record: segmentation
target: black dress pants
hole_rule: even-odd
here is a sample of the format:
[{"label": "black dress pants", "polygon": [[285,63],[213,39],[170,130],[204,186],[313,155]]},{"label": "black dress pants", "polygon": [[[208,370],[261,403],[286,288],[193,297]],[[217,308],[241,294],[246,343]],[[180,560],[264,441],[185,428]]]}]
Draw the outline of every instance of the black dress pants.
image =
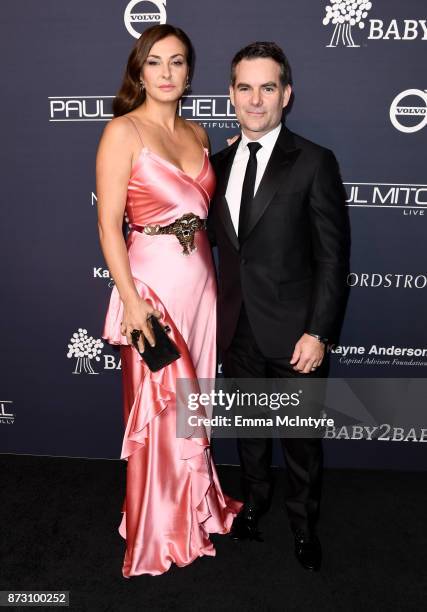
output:
[{"label": "black dress pants", "polygon": [[[318,517],[320,501],[323,457],[321,440],[317,438],[288,438],[280,438],[287,469],[288,483],[285,502],[292,530],[301,529],[307,532],[313,530]],[[316,372],[309,374],[301,374],[295,371],[290,364],[291,354],[288,358],[272,359],[264,357],[256,343],[243,305],[236,331],[230,348],[222,354],[223,372],[227,378],[279,378],[302,377],[324,377],[323,364]],[[271,494],[272,483],[271,478],[272,440],[267,438],[241,438],[237,441],[241,464],[244,501],[264,510],[268,506]]]}]

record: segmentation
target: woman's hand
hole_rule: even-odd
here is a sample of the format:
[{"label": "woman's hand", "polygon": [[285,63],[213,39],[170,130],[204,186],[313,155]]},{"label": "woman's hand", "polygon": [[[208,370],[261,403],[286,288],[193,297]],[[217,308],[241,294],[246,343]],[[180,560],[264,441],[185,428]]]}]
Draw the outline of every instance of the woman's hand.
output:
[{"label": "woman's hand", "polygon": [[142,353],[144,350],[144,343],[145,339],[149,342],[151,346],[155,346],[155,339],[150,325],[147,320],[150,315],[160,318],[162,313],[151,307],[145,300],[138,296],[130,299],[124,303],[123,321],[121,323],[121,333],[126,336],[130,345],[132,345],[132,339],[131,332],[136,329],[142,332],[138,341],[138,347]]}]

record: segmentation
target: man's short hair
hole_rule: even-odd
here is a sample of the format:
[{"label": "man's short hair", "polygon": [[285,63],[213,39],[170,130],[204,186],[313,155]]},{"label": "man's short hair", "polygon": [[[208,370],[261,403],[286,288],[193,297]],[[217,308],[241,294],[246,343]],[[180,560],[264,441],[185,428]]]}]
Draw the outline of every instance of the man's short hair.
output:
[{"label": "man's short hair", "polygon": [[283,87],[285,87],[292,82],[291,69],[288,60],[283,51],[275,42],[261,42],[257,41],[250,44],[238,51],[234,57],[231,64],[231,83],[234,87],[236,78],[236,67],[238,63],[244,59],[249,60],[259,58],[271,58],[280,66],[280,81]]}]

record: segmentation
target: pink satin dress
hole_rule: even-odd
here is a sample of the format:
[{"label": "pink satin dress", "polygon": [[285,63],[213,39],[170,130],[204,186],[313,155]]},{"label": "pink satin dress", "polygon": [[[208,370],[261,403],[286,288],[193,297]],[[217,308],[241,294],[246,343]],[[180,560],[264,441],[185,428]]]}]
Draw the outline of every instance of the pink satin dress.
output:
[{"label": "pink satin dress", "polygon": [[[210,533],[228,533],[241,504],[223,494],[210,453],[208,438],[176,438],[176,378],[216,378],[216,281],[210,246],[205,230],[195,233],[196,250],[186,256],[175,235],[150,235],[131,230],[127,239],[127,249],[133,278],[139,295],[162,313],[161,323],[170,325],[170,335],[182,355],[178,360],[155,373],[151,372],[120,330],[123,313],[123,306],[117,288],[113,287],[102,337],[110,343],[121,346],[125,430],[121,458],[127,460],[126,492],[119,532],[126,541],[126,549],[122,571],[124,577],[146,574],[157,575],[166,572],[173,563],[183,567],[203,555],[215,556],[215,549],[209,538]],[[203,219],[207,217],[209,203],[215,187],[215,177],[205,148],[200,173],[194,179],[174,165],[143,146],[130,175],[126,211],[130,225],[167,225],[189,211]]]}]

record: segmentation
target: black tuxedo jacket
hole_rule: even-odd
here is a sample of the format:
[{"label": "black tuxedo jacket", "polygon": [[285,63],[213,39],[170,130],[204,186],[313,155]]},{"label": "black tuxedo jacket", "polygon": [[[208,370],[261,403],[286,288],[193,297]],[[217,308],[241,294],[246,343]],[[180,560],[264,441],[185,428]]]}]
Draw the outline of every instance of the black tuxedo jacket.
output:
[{"label": "black tuxedo jacket", "polygon": [[217,178],[217,186],[208,217],[208,229],[211,242],[217,245],[219,262],[218,299],[218,344],[223,351],[228,348],[234,335],[242,303],[244,303],[254,336],[261,351],[266,357],[277,358],[291,357],[297,341],[305,331],[333,339],[337,333],[345,304],[349,254],[349,234],[345,191],[340,178],[338,166],[333,152],[294,134],[283,125],[252,204],[248,230],[239,240],[234,229],[225,195],[232,164],[240,139],[232,145],[216,154],[211,159]]}]

